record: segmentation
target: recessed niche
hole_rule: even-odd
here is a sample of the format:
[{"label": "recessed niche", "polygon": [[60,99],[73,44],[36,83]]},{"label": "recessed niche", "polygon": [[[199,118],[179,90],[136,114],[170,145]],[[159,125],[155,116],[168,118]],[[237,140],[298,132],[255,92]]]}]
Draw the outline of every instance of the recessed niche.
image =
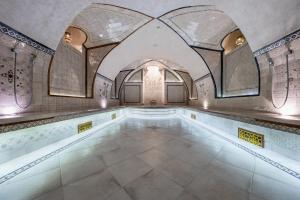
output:
[{"label": "recessed niche", "polygon": [[74,27],[70,27],[65,31],[64,38],[64,42],[80,52],[82,52],[82,49],[83,45],[87,39],[87,36],[85,32],[78,28]]},{"label": "recessed niche", "polygon": [[222,42],[222,46],[224,49],[224,53],[227,54],[231,52],[237,48],[245,45],[247,42],[242,32],[238,29],[230,33],[224,38]]}]

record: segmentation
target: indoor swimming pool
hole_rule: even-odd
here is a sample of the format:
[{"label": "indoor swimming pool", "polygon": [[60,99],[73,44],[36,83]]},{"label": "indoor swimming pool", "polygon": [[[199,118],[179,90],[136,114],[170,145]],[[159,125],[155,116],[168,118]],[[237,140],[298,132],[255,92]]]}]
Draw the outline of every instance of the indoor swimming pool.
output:
[{"label": "indoor swimming pool", "polygon": [[[271,139],[274,134],[265,128],[239,122],[231,122],[224,118],[220,119],[216,116],[181,108],[153,109],[126,108],[43,125],[42,131],[47,140],[23,141],[21,149],[14,148],[18,143],[10,146],[11,151],[6,149],[15,158],[11,160],[4,159],[10,156],[1,157],[0,174],[0,200],[32,199],[37,200],[97,200],[199,200],[203,199],[280,200],[295,200],[300,199],[300,182],[298,157],[288,157],[283,154],[289,150],[281,151],[274,149],[276,141]],[[236,128],[234,123],[238,126],[265,133],[266,147],[263,149],[236,138],[232,130]],[[64,127],[64,135],[57,141],[47,136],[48,130],[55,127]],[[8,132],[23,139],[21,132],[41,134],[37,131],[40,126],[24,129]],[[77,125],[90,120],[93,121],[93,128],[84,130],[78,135]],[[29,150],[30,145],[37,147]],[[1,136],[6,139],[2,132]]]}]

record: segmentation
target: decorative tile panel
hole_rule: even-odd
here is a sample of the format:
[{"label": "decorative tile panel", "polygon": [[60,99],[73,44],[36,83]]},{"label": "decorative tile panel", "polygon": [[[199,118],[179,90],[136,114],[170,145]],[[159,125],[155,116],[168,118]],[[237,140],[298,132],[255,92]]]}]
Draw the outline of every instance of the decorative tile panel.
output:
[{"label": "decorative tile panel", "polygon": [[[16,43],[13,50],[7,46],[0,43],[0,91],[0,105],[3,109],[10,106],[19,108],[24,109],[31,105],[33,94],[33,63],[36,56],[33,53],[33,48],[29,48],[26,44],[20,46],[20,43]],[[0,108],[0,115],[3,112]]]},{"label": "decorative tile panel", "polygon": [[294,32],[275,42],[260,49],[254,52],[254,56],[256,57],[260,55],[264,54],[272,50],[282,46],[299,38],[300,38],[300,30],[298,30]]},{"label": "decorative tile panel", "polygon": [[5,24],[1,22],[0,23],[0,32],[1,32],[8,35],[13,38],[14,38],[19,41],[31,46],[43,52],[48,54],[53,55],[55,54],[55,51],[52,49],[43,45],[27,36],[17,31]]},{"label": "decorative tile panel", "polygon": [[90,122],[93,127],[104,123],[111,120],[111,113],[116,113],[119,117],[120,113],[120,110],[116,110],[114,111],[109,111],[102,113],[95,113],[91,115],[85,116],[80,116],[80,115],[76,118],[37,126],[14,131],[12,131],[0,134],[0,163],[3,163],[38,149],[77,134],[78,132],[79,125],[86,122]]}]

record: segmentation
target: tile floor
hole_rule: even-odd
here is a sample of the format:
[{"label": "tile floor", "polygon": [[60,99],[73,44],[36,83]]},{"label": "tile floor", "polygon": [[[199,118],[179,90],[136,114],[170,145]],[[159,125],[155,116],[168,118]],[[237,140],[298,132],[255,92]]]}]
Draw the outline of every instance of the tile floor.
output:
[{"label": "tile floor", "polygon": [[31,199],[36,200],[219,200],[300,200],[300,181],[223,140],[208,131],[197,128],[179,119],[152,120],[132,119],[127,119],[103,129],[80,143],[47,160],[0,185],[0,200],[7,200]]}]

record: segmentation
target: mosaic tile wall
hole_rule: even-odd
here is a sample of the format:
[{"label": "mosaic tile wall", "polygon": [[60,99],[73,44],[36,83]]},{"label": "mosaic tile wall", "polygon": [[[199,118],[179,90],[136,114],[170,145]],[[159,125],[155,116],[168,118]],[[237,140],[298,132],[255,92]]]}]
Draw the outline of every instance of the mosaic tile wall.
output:
[{"label": "mosaic tile wall", "polygon": [[92,96],[92,91],[94,76],[98,69],[99,65],[107,54],[115,47],[118,45],[116,44],[112,44],[110,45],[104,46],[96,48],[90,49],[88,49],[87,54],[87,95],[88,97]]},{"label": "mosaic tile wall", "polygon": [[[14,84],[9,82],[14,78],[14,72],[12,75],[11,71],[14,71],[14,55],[11,49],[16,46],[16,40],[6,34],[0,33],[0,46],[1,50],[0,55],[0,88],[1,92],[0,105],[0,115],[12,112],[14,113],[25,112],[49,112],[66,111],[86,109],[99,108],[100,104],[99,99],[85,98],[64,97],[48,96],[48,71],[51,58],[51,55],[36,49],[26,44],[20,43],[17,47],[18,56],[17,63],[19,71],[16,71],[19,78],[22,82],[24,90],[17,90],[17,97],[14,96]],[[118,105],[118,101],[109,100],[107,104]],[[19,66],[22,66],[23,71],[19,70]],[[61,85],[61,88],[64,88],[64,81]],[[95,84],[97,85],[98,80],[95,80]],[[30,101],[30,105],[26,107],[28,103]],[[72,71],[70,68],[68,71]],[[81,86],[77,88],[83,88]],[[16,102],[18,99],[18,105]]]},{"label": "mosaic tile wall", "polygon": [[222,57],[221,52],[207,50],[205,49],[197,48],[193,47],[193,49],[199,53],[204,60],[208,66],[214,78],[216,86],[217,96],[221,96],[221,91],[222,87],[221,82],[221,61]]},{"label": "mosaic tile wall", "polygon": [[[270,90],[271,100],[276,108],[279,108],[274,110],[281,110],[287,114],[300,114],[300,38],[294,40],[289,44],[283,45],[268,52],[259,56],[258,57],[258,61],[261,67],[267,68],[270,72],[270,76],[269,80],[271,84],[269,90]],[[293,51],[291,52],[288,51],[289,47]],[[287,55],[288,57],[288,63],[287,60]]]},{"label": "mosaic tile wall", "polygon": [[295,160],[300,161],[300,135],[264,127],[251,124],[243,122],[225,118],[221,116],[220,117],[212,114],[208,114],[203,112],[199,112],[186,109],[181,109],[181,113],[190,119],[191,114],[195,114],[197,120],[205,124],[210,126],[221,130],[233,136],[238,137],[238,128],[241,128],[263,134],[265,138],[265,148],[273,151],[288,157]]},{"label": "mosaic tile wall", "polygon": [[19,42],[12,38],[4,34],[0,33],[0,92],[0,112],[9,112],[12,108],[16,107],[20,109],[25,109],[30,106],[33,98],[33,68],[36,56],[37,50],[29,46],[24,43]]},{"label": "mosaic tile wall", "polygon": [[242,46],[225,55],[224,54],[223,77],[223,96],[249,95],[258,94],[259,79],[258,72],[254,57],[252,56],[252,52],[248,44]]},{"label": "mosaic tile wall", "polygon": [[128,70],[124,71],[120,71],[114,81],[112,87],[112,93],[111,91],[112,97],[117,98],[119,98],[119,94],[120,88],[124,80],[127,76],[132,70]]},{"label": "mosaic tile wall", "polygon": [[184,81],[188,89],[189,94],[189,98],[197,98],[197,91],[194,90],[195,86],[196,87],[192,80],[191,76],[187,73],[186,72],[176,71],[181,77]]},{"label": "mosaic tile wall", "polygon": [[[214,97],[213,83],[210,77],[206,77],[195,83],[198,89],[198,101],[191,101],[189,105],[200,106],[207,104],[211,107],[218,108],[238,109],[240,108],[252,110],[260,110],[280,113],[287,112],[286,114],[300,114],[300,40],[299,38],[290,42],[290,47],[293,52],[289,57],[289,88],[288,97],[285,106],[278,108],[274,107],[273,103],[275,104],[282,105],[286,96],[287,90],[286,56],[287,48],[285,45],[274,49],[266,53],[257,56],[257,60],[259,65],[261,82],[260,96],[248,97],[244,97],[216,99]],[[273,66],[269,65],[270,58],[272,58]],[[204,95],[200,95],[201,91],[205,93]],[[201,89],[199,94],[199,88]]]},{"label": "mosaic tile wall", "polygon": [[116,113],[117,117],[122,115],[123,110],[116,110],[103,113],[95,114],[83,117],[76,118],[67,120],[38,126],[19,130],[4,133],[0,134],[0,164],[8,161],[43,147],[69,137],[78,133],[78,124],[90,121],[92,121],[94,127],[109,121],[112,120],[111,115],[112,113]]},{"label": "mosaic tile wall", "polygon": [[84,97],[86,88],[85,87],[85,83],[86,79],[85,74],[85,48],[82,48],[82,52],[80,52],[71,46],[67,44],[62,40],[61,41],[56,49],[56,53],[53,59],[51,64],[49,80],[50,86],[50,94],[56,95],[69,96],[79,96]]},{"label": "mosaic tile wall", "polygon": [[117,103],[117,100],[114,100],[110,98],[110,94],[112,85],[112,81],[98,74],[96,74],[94,89],[94,99],[98,101],[101,108],[106,108],[110,100],[111,101],[116,101]]}]

